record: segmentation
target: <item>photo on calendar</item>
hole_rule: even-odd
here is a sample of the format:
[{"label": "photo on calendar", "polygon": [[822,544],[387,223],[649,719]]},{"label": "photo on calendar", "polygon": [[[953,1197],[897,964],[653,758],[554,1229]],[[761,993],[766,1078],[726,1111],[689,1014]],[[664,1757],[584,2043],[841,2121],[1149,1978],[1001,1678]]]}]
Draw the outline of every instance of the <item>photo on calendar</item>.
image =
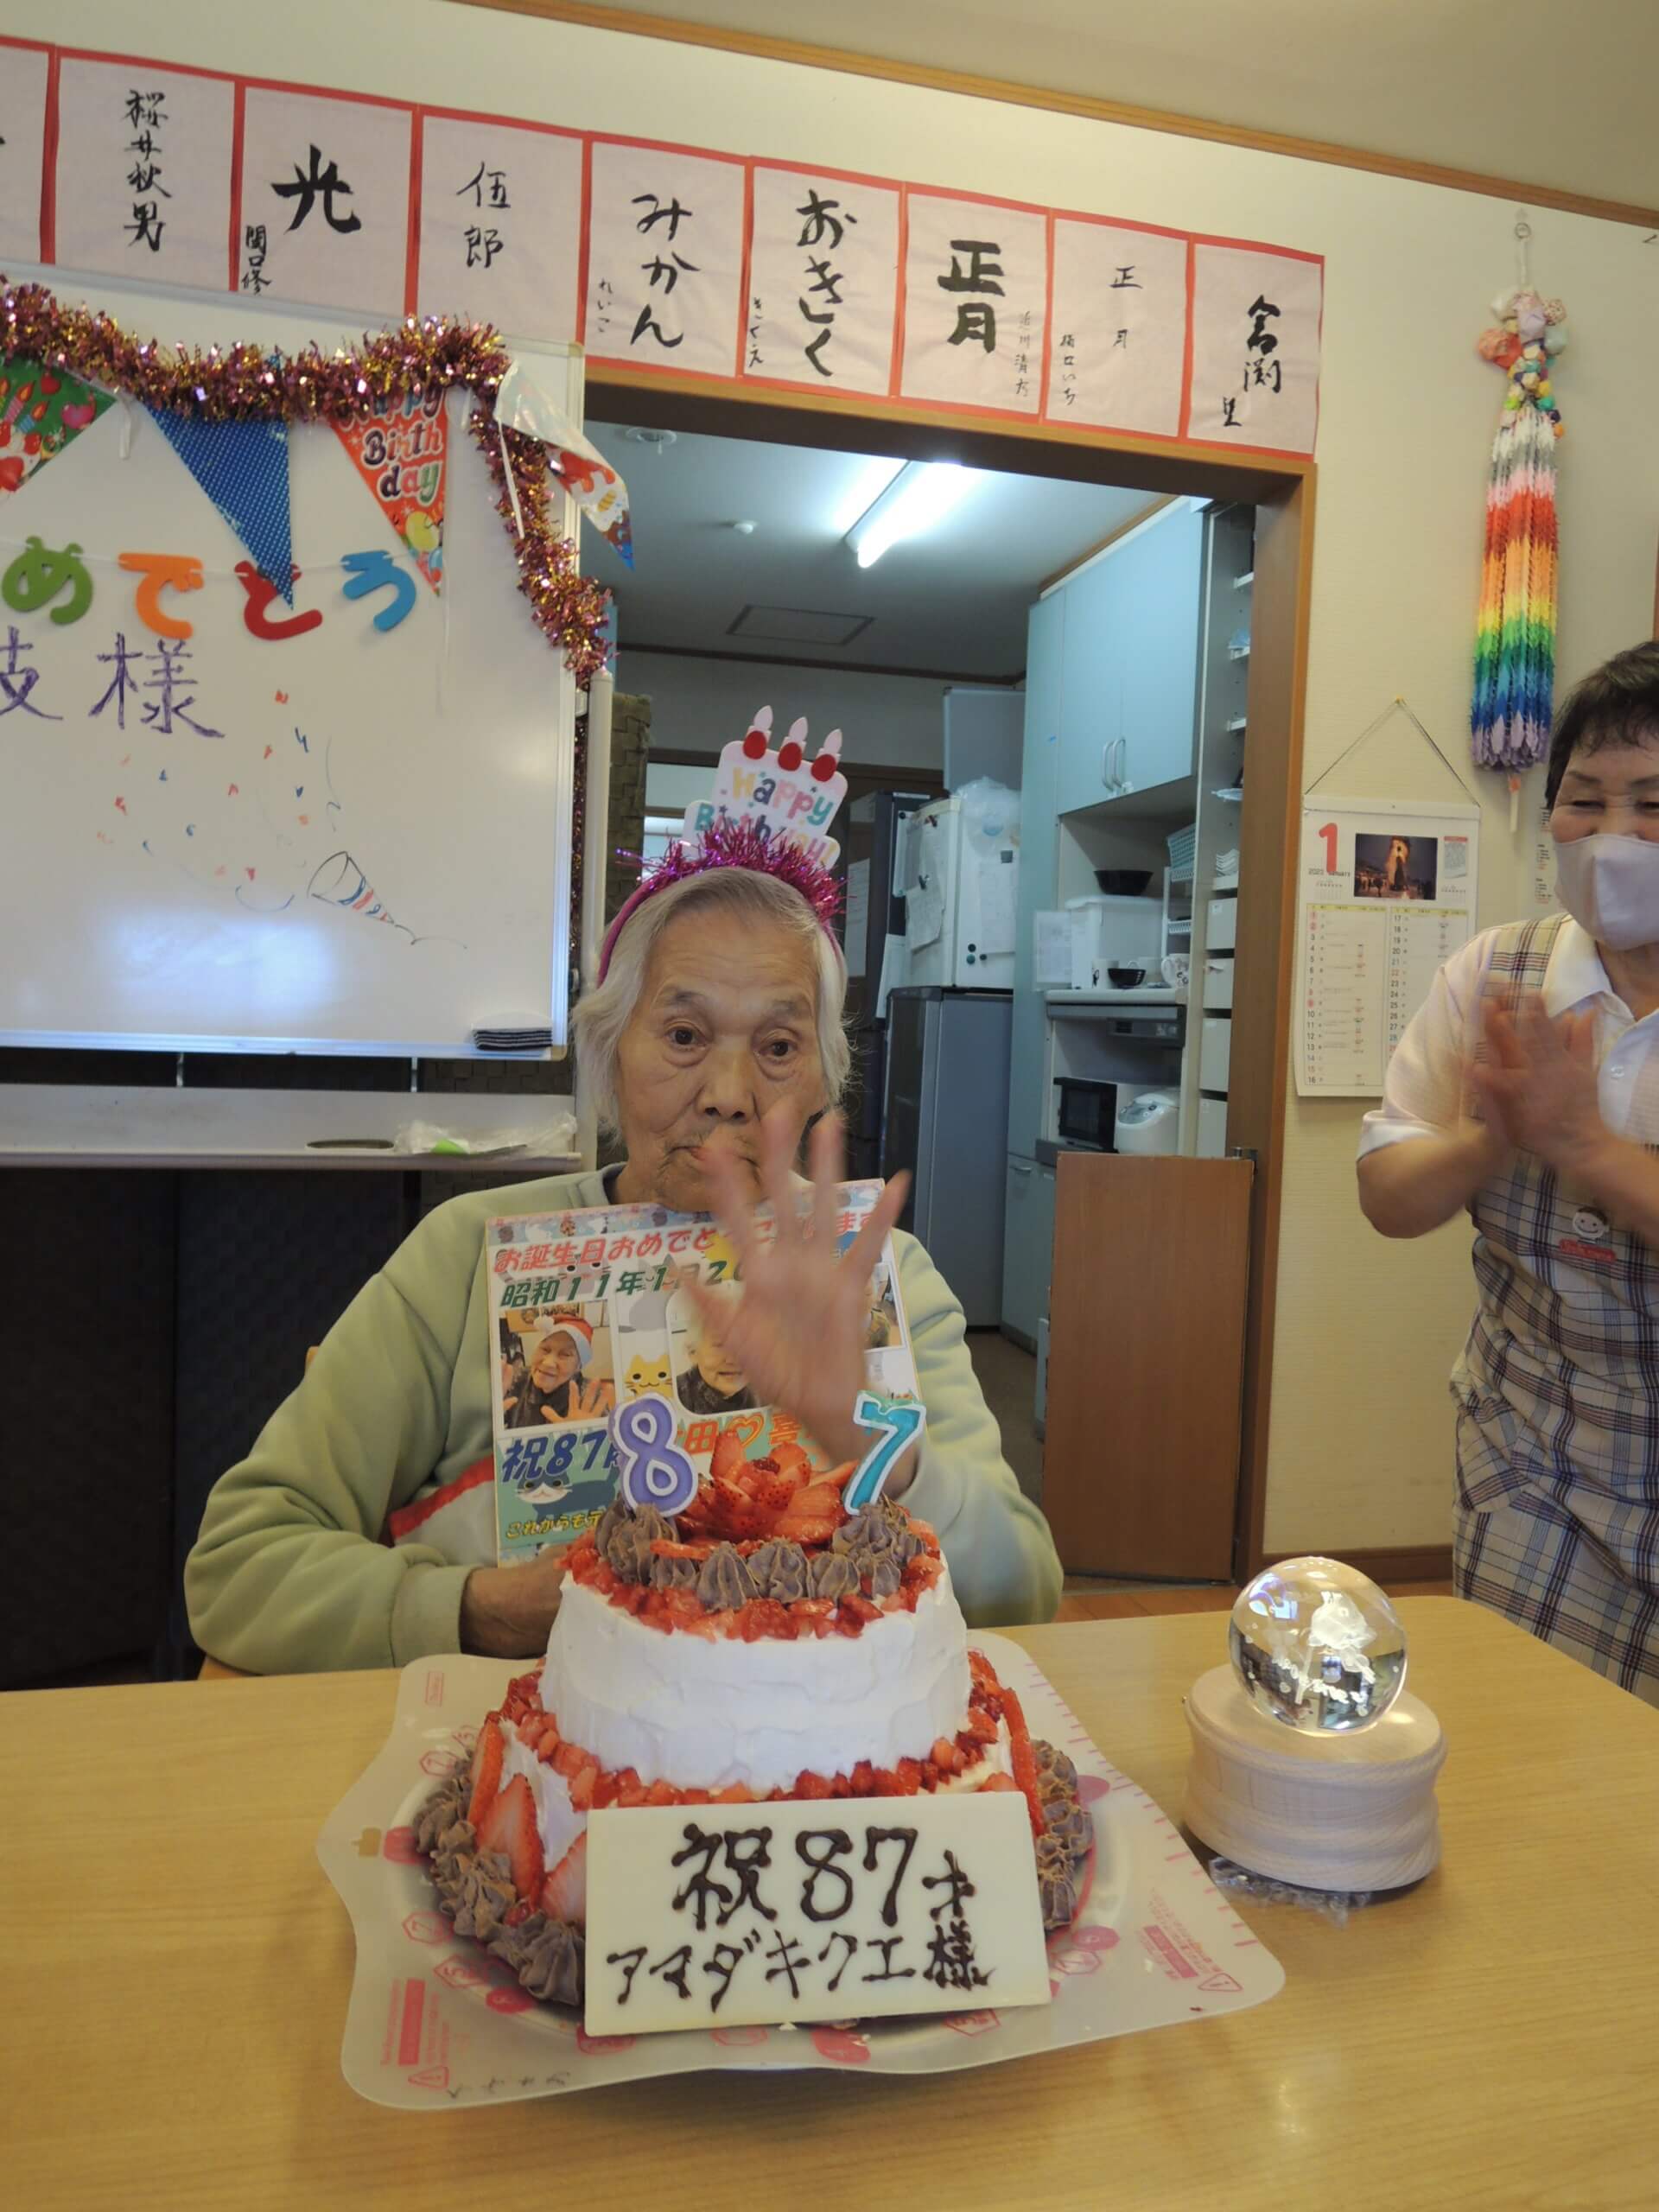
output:
[{"label": "photo on calendar", "polygon": [[[497,1548],[501,1564],[529,1560],[545,1546],[566,1544],[594,1523],[617,1495],[620,1471],[612,1424],[619,1409],[648,1395],[665,1401],[674,1422],[673,1441],[707,1477],[720,1439],[729,1433],[747,1459],[762,1460],[785,1444],[798,1446],[812,1468],[828,1470],[832,1459],[785,1408],[765,1403],[745,1374],[729,1338],[745,1290],[737,1253],[715,1221],[648,1205],[621,1205],[494,1219],[489,1228]],[[915,1400],[915,1370],[891,1237],[887,1239],[870,1277],[865,1340],[865,1387],[886,1400]],[[836,1241],[843,1254],[855,1239],[882,1186],[869,1180],[841,1185]],[[713,1304],[692,1297],[677,1276],[690,1271],[714,1293]],[[763,1243],[772,1234],[769,1207],[757,1212],[756,1230]]]},{"label": "photo on calendar", "polygon": [[1354,838],[1354,893],[1359,898],[1433,902],[1438,893],[1440,840],[1433,836],[1358,833]]}]

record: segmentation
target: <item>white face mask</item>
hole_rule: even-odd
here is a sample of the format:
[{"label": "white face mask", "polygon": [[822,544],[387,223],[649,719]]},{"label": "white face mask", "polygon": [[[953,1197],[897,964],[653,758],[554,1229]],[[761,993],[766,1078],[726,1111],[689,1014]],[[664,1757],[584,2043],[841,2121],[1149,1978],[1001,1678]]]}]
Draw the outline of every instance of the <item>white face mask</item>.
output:
[{"label": "white face mask", "polygon": [[1659,842],[1631,836],[1599,833],[1556,844],[1557,889],[1560,902],[1573,918],[1599,943],[1618,951],[1659,942]]}]

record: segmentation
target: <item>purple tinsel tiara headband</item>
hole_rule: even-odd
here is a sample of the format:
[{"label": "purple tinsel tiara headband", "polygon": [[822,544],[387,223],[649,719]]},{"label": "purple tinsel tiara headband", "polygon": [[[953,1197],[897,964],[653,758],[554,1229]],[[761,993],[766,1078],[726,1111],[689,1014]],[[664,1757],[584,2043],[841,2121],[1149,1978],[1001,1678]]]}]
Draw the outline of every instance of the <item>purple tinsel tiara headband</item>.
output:
[{"label": "purple tinsel tiara headband", "polygon": [[803,897],[826,932],[831,934],[842,893],[830,872],[840,847],[825,833],[848,789],[839,766],[840,730],[832,731],[809,763],[805,754],[806,722],[798,719],[777,753],[770,749],[772,709],[760,709],[745,737],[722,749],[711,798],[687,808],[682,842],[677,842],[626,902],[606,935],[598,965],[597,983],[604,982],[620,931],[641,904],[671,884],[719,868],[734,868],[769,875],[789,885]]}]

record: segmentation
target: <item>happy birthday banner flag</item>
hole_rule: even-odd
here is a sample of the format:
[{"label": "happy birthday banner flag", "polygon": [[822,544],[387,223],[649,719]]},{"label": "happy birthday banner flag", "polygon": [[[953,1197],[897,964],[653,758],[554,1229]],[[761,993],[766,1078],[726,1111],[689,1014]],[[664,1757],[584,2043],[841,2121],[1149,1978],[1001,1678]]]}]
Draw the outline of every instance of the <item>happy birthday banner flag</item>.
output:
[{"label": "happy birthday banner flag", "polygon": [[286,422],[209,421],[163,408],[148,410],[202,490],[251,556],[255,564],[290,606],[293,601],[288,429]]},{"label": "happy birthday banner flag", "polygon": [[38,361],[20,358],[0,363],[0,495],[18,490],[29,478],[68,445],[114,403],[111,396],[60,371],[48,370]]},{"label": "happy birthday banner flag", "polygon": [[413,554],[421,572],[435,594],[442,590],[442,540],[448,427],[441,390],[434,386],[424,392],[381,404],[371,416],[333,426],[401,543]]}]

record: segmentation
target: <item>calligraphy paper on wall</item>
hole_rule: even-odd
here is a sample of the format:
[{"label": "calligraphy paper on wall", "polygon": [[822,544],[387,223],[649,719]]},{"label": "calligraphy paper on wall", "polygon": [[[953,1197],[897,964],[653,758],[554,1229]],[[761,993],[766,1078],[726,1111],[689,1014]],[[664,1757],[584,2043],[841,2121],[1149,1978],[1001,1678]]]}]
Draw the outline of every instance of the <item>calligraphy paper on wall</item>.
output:
[{"label": "calligraphy paper on wall", "polygon": [[41,226],[44,149],[50,58],[48,49],[0,41],[0,254],[37,262],[44,258]]},{"label": "calligraphy paper on wall", "polygon": [[1302,453],[1313,452],[1316,431],[1323,266],[1317,258],[1257,248],[1200,244],[1195,245],[1191,384],[1187,433],[1193,439]]},{"label": "calligraphy paper on wall", "polygon": [[301,93],[251,85],[246,88],[238,227],[238,289],[392,316],[404,309],[409,248],[412,112],[409,108],[330,95]]},{"label": "calligraphy paper on wall", "polygon": [[909,189],[902,396],[907,399],[1034,416],[1040,404],[1047,299],[1047,218],[1042,212]]},{"label": "calligraphy paper on wall", "polygon": [[1046,418],[1167,437],[1179,434],[1185,346],[1187,242],[1185,238],[1133,227],[1058,216],[1055,219],[1050,378]]},{"label": "calligraphy paper on wall", "polygon": [[423,314],[466,316],[490,323],[508,336],[574,341],[577,329],[582,233],[582,141],[577,136],[488,121],[423,113],[417,306]]},{"label": "calligraphy paper on wall", "polygon": [[749,283],[744,338],[743,373],[758,378],[884,396],[891,390],[899,271],[899,192],[897,186],[757,163],[753,174]]},{"label": "calligraphy paper on wall", "polygon": [[591,155],[585,345],[591,356],[728,378],[735,372],[741,317],[744,219],[744,171],[741,163],[632,143],[595,140]]},{"label": "calligraphy paper on wall", "polygon": [[234,123],[234,86],[232,80],[149,63],[64,56],[60,64],[55,191],[55,259],[63,265],[142,277],[148,281],[223,290],[226,281]]}]

